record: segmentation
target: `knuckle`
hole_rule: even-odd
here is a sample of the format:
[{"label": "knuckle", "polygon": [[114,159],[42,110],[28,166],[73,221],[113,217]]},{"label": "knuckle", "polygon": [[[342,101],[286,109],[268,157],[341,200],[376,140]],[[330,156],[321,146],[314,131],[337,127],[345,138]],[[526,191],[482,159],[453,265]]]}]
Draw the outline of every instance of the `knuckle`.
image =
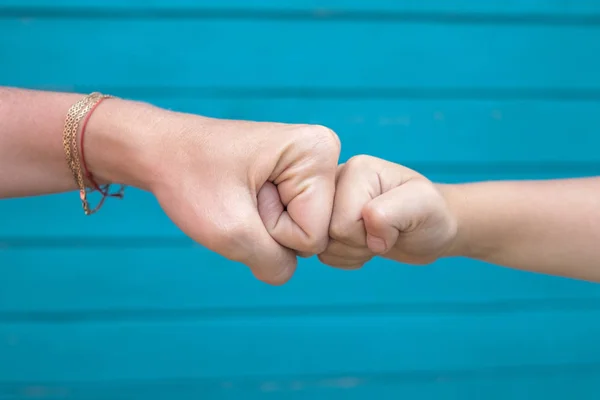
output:
[{"label": "knuckle", "polygon": [[333,266],[332,261],[332,256],[329,254],[325,252],[325,253],[320,254],[316,257],[318,257],[319,261],[326,265],[331,266]]},{"label": "knuckle", "polygon": [[367,204],[363,209],[362,214],[363,218],[371,225],[379,226],[380,225],[386,224],[389,219],[385,209],[376,205]]},{"label": "knuckle", "polygon": [[357,155],[350,158],[345,164],[345,168],[350,171],[360,171],[370,167],[374,161],[374,157],[366,155]]},{"label": "knuckle", "polygon": [[302,245],[296,250],[304,254],[318,254],[324,252],[329,242],[329,235],[319,236],[315,236],[311,235],[306,237],[303,241]]},{"label": "knuckle", "polygon": [[287,268],[281,268],[280,270],[275,272],[275,273],[263,276],[255,275],[260,280],[270,285],[275,286],[279,286],[283,285],[289,281],[293,275],[293,271]]},{"label": "knuckle", "polygon": [[319,255],[318,254],[318,259],[324,264],[329,266],[336,267],[340,266],[341,259],[338,257],[328,253],[326,252]]},{"label": "knuckle", "polygon": [[372,164],[375,160],[378,160],[374,157],[369,155],[364,154],[360,154],[354,156],[350,158],[348,162],[349,164],[354,165],[358,167],[364,167],[364,166]]},{"label": "knuckle", "polygon": [[366,247],[366,232],[364,223],[362,219],[358,221],[345,215],[337,215],[330,224],[329,233],[330,241],[337,242],[341,245],[348,246],[351,248],[355,248]]},{"label": "knuckle", "polygon": [[337,221],[333,221],[330,226],[329,233],[330,238],[336,241],[341,242],[345,242],[349,239],[350,235],[349,236],[350,228],[345,223]]},{"label": "knuckle", "polygon": [[327,249],[328,245],[329,239],[328,235],[321,236],[310,236],[306,239],[305,246],[306,250],[305,253],[319,254],[323,252]]},{"label": "knuckle", "polygon": [[312,138],[315,146],[326,151],[326,152],[334,154],[339,154],[341,150],[341,142],[337,134],[331,129],[325,126],[321,125],[308,125],[305,127],[306,131],[306,135]]},{"label": "knuckle", "polygon": [[359,259],[368,258],[371,254],[367,247],[349,245],[335,240],[331,240],[325,252],[325,253],[336,256],[346,258],[350,258]]},{"label": "knuckle", "polygon": [[361,268],[365,264],[365,260],[359,260],[341,257],[327,253],[323,253],[318,256],[319,259],[322,263],[331,267],[348,270]]}]

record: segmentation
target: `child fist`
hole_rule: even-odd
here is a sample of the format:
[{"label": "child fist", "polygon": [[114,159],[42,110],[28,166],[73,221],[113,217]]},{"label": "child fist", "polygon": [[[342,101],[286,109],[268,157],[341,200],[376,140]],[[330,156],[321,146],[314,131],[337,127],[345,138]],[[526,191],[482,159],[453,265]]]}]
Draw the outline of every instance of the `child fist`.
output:
[{"label": "child fist", "polygon": [[374,256],[379,255],[404,263],[415,264],[428,264],[446,254],[452,246],[457,233],[457,222],[448,205],[440,187],[435,185],[419,173],[400,165],[370,156],[360,155],[352,158],[345,164],[339,166],[338,171],[333,213],[330,225],[330,241],[326,251],[319,255],[319,259],[327,265],[348,269],[359,268]]}]

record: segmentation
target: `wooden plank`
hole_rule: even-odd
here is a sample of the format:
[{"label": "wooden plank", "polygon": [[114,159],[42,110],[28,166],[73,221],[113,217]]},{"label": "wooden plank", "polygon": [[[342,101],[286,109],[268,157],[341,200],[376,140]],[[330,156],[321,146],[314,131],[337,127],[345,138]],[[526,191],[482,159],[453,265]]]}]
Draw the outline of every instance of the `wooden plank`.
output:
[{"label": "wooden plank", "polygon": [[600,347],[596,345],[600,329],[600,311],[503,313],[477,316],[452,315],[448,316],[432,315],[417,316],[391,315],[386,317],[361,315],[347,316],[251,318],[152,323],[136,322],[69,324],[0,324],[0,353],[4,357],[0,367],[0,376],[3,382],[108,382],[112,380],[135,381],[190,379],[281,378],[304,375],[309,370],[312,376],[332,375],[354,377],[363,374],[408,374],[453,372],[529,366],[556,367],[575,365],[598,365],[600,361]]},{"label": "wooden plank", "polygon": [[[193,97],[137,97],[124,90],[120,95],[142,99],[167,108],[225,118],[323,124],[337,130],[342,142],[342,161],[355,154],[369,154],[414,167],[435,181],[449,182],[494,179],[552,178],[589,175],[600,175],[600,156],[597,150],[600,145],[600,116],[597,102],[522,100],[469,100],[381,99],[255,98],[228,98],[212,99]],[[76,193],[21,199],[4,200],[0,202],[0,245],[11,246],[8,239],[39,238],[59,238],[130,237],[181,237],[181,233],[167,218],[150,194],[129,188],[124,201],[109,201],[100,214],[85,218],[79,207],[79,199]]]},{"label": "wooden plank", "polygon": [[296,376],[285,379],[264,377],[260,378],[233,379],[219,378],[207,380],[198,379],[133,381],[125,382],[121,380],[97,383],[83,382],[61,382],[51,384],[33,381],[0,384],[0,398],[13,399],[30,399],[35,396],[50,400],[63,400],[68,397],[83,400],[113,399],[146,400],[173,398],[180,400],[196,400],[200,398],[208,398],[216,400],[261,399],[274,399],[299,400],[309,398],[313,400],[329,400],[340,397],[346,400],[417,398],[423,400],[477,400],[483,398],[487,400],[528,400],[535,398],[550,400],[560,400],[571,398],[582,400],[596,400],[600,394],[598,383],[600,376],[595,366],[579,366],[534,368],[529,365],[520,368],[481,370],[458,373],[443,372],[426,374],[414,373],[380,376],[369,374],[333,375],[327,376]]},{"label": "wooden plank", "polygon": [[444,259],[431,266],[420,268],[381,259],[374,259],[361,270],[345,271],[324,266],[315,258],[301,260],[294,278],[283,287],[272,287],[255,280],[246,267],[229,261],[203,248],[185,247],[161,247],[161,243],[140,241],[138,247],[118,247],[119,240],[113,240],[113,246],[101,241],[95,248],[59,247],[0,250],[0,321],[25,321],[42,319],[49,322],[103,320],[127,321],[148,318],[158,320],[186,319],[202,317],[225,317],[229,315],[273,315],[350,314],[364,312],[382,314],[396,313],[423,314],[466,312],[478,315],[487,312],[508,312],[521,310],[600,309],[600,286],[591,283],[512,270],[465,259]]},{"label": "wooden plank", "polygon": [[277,10],[288,11],[312,11],[316,17],[326,17],[331,13],[343,11],[350,12],[425,13],[456,13],[460,14],[479,13],[529,15],[533,14],[552,15],[595,14],[600,12],[600,6],[596,1],[582,0],[565,2],[561,0],[531,0],[506,2],[501,0],[480,1],[476,0],[429,0],[425,2],[416,2],[409,0],[257,0],[250,2],[243,0],[127,0],[107,0],[100,2],[93,0],[0,0],[0,14],[7,7],[26,9],[39,8],[64,10],[97,10],[102,9],[135,10],[230,10],[234,9],[265,11]]},{"label": "wooden plank", "polygon": [[412,91],[424,89],[434,91],[454,90],[459,94],[468,89],[516,90],[516,96],[530,96],[532,91],[549,91],[553,95],[597,96],[600,85],[600,26],[577,27],[473,24],[399,23],[391,21],[342,21],[194,19],[71,19],[8,18],[3,20],[0,30],[0,54],[5,55],[0,66],[0,85],[70,89],[80,87],[95,88],[99,87],[169,88],[217,88],[221,90],[237,88],[309,90],[314,89],[383,91],[393,89]]}]

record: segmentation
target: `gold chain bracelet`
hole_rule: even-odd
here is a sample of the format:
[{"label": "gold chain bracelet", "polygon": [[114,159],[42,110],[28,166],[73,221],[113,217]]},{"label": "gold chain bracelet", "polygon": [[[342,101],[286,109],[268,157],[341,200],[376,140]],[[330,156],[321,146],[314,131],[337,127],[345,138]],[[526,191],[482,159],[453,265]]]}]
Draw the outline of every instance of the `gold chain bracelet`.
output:
[{"label": "gold chain bracelet", "polygon": [[[121,186],[121,190],[116,194],[108,194],[108,184],[104,188],[100,188],[91,177],[90,173],[87,177],[92,179],[93,189],[100,191],[103,197],[99,204],[92,210],[87,199],[88,190],[90,190],[85,181],[82,165],[86,161],[80,159],[77,136],[81,123],[84,118],[89,118],[89,114],[102,100],[114,97],[95,92],[84,97],[71,106],[66,116],[63,134],[63,145],[67,162],[79,191],[83,210],[86,215],[94,214],[102,205],[106,196],[117,197],[122,197],[124,186]],[[81,141],[82,151],[83,153],[83,141]]]}]

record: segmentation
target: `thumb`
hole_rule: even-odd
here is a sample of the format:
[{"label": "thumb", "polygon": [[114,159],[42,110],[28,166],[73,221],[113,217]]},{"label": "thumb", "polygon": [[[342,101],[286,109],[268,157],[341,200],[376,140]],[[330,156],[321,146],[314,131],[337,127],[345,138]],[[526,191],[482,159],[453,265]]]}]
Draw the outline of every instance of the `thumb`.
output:
[{"label": "thumb", "polygon": [[376,197],[365,205],[362,210],[362,216],[367,234],[367,246],[374,254],[384,254],[394,246],[401,232],[409,231],[417,227],[426,215],[427,207],[423,198],[423,185],[426,181],[415,179],[406,182]]}]

